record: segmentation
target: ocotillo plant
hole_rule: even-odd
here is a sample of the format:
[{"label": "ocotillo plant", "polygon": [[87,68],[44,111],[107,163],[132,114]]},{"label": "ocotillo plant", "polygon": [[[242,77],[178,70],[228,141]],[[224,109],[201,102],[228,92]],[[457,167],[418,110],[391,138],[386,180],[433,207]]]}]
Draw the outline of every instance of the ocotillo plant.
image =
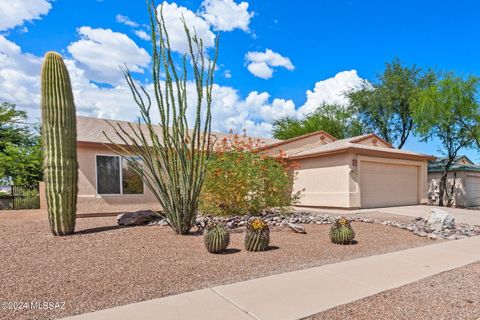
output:
[{"label": "ocotillo plant", "polygon": [[[162,207],[169,225],[179,234],[187,234],[194,224],[198,207],[199,197],[206,173],[207,165],[211,157],[212,142],[211,135],[211,110],[213,79],[218,50],[218,36],[216,42],[214,59],[208,59],[202,40],[197,37],[196,32],[192,35],[183,18],[182,20],[190,53],[183,56],[181,75],[177,69],[170,46],[170,42],[161,6],[156,8],[154,1],[147,0],[151,29],[152,53],[152,76],[154,99],[151,98],[146,89],[133,79],[127,67],[122,69],[135,101],[139,106],[142,124],[111,125],[123,143],[115,144],[110,137],[106,136],[113,145],[112,150],[124,156],[133,170],[139,174],[147,187],[153,192]],[[160,123],[155,126],[150,113],[152,102],[159,111]],[[187,100],[187,87],[196,88],[196,99]],[[187,107],[194,116],[193,122],[187,122]],[[189,70],[193,70],[193,81],[188,74]]]},{"label": "ocotillo plant", "polygon": [[42,136],[44,155],[44,177],[46,184],[46,192],[49,222],[53,234],[59,236],[67,235],[74,232],[76,213],[77,185],[77,174],[76,131],[76,114],[72,90],[68,71],[60,54],[53,52],[48,52],[45,56],[41,73]]}]

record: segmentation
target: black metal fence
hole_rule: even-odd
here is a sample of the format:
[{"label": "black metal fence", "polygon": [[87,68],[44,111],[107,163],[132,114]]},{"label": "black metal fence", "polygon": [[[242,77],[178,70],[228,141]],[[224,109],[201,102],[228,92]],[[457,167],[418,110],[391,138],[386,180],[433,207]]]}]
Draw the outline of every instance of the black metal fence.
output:
[{"label": "black metal fence", "polygon": [[10,192],[0,194],[0,210],[9,210],[32,209],[40,209],[40,204],[39,185],[37,184],[35,185],[14,185],[10,186]]}]

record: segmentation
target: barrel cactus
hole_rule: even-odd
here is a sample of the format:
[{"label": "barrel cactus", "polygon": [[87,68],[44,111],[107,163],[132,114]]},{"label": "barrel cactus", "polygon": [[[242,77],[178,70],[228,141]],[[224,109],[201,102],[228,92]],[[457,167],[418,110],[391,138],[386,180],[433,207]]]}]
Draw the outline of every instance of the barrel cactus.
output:
[{"label": "barrel cactus", "polygon": [[49,222],[52,233],[57,236],[73,234],[75,226],[77,190],[77,174],[76,131],[76,113],[69,75],[61,55],[55,52],[48,52],[45,56],[41,73],[41,97],[42,119],[42,137],[44,156],[44,172]]},{"label": "barrel cactus", "polygon": [[204,242],[207,250],[211,253],[220,253],[228,247],[230,239],[230,234],[228,228],[225,224],[217,223],[209,223],[204,231]]},{"label": "barrel cactus", "polygon": [[355,236],[355,233],[349,222],[346,218],[340,218],[333,223],[330,230],[329,236],[332,243],[339,244],[351,244]]},{"label": "barrel cactus", "polygon": [[254,218],[249,220],[246,227],[245,243],[245,247],[247,251],[264,251],[268,249],[269,245],[269,228],[267,223],[263,219],[259,218]]}]

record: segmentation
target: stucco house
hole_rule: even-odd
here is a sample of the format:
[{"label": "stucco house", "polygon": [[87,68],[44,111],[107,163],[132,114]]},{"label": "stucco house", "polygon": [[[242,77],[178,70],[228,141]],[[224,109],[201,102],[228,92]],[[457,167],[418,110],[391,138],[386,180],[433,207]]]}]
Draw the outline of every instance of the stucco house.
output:
[{"label": "stucco house", "polygon": [[[450,168],[447,178],[447,189],[451,192],[453,185],[453,201],[452,205],[458,207],[467,207],[480,206],[480,164],[474,164],[467,156],[458,156],[453,162]],[[428,196],[430,205],[431,204],[437,205],[439,201],[439,187],[441,176],[446,164],[447,160],[446,158],[440,158],[435,161],[430,161],[428,168],[428,179],[429,189]],[[445,194],[444,198],[445,204],[447,200],[447,197]]]},{"label": "stucco house", "polygon": [[[77,154],[79,170],[78,181],[77,214],[114,213],[141,210],[160,210],[161,208],[153,193],[141,183],[139,177],[128,167],[128,163],[109,148],[110,141],[105,137],[105,133],[115,144],[122,144],[122,140],[118,137],[112,127],[105,119],[77,116]],[[112,120],[107,120],[114,126],[120,125],[128,131],[128,122]],[[261,141],[265,144],[270,144],[278,140],[262,137]],[[214,133],[218,142],[228,135],[223,133]],[[161,130],[156,133],[161,137]]]},{"label": "stucco house", "polygon": [[[427,161],[435,159],[432,156],[396,149],[375,134],[370,134],[339,140],[324,131],[321,131],[283,141],[261,137],[263,144],[259,151],[277,157],[281,151],[291,160],[299,163],[292,191],[304,190],[299,206],[354,208],[364,208],[427,203]],[[78,214],[91,213],[107,213],[147,209],[160,210],[159,205],[152,193],[148,190],[128,167],[127,163],[108,148],[109,140],[103,135],[104,130],[115,143],[121,143],[109,124],[103,119],[84,117],[77,117],[77,149],[79,168],[79,187],[77,209]],[[128,122],[116,121],[109,121],[114,124],[120,123],[125,128]],[[218,139],[223,139],[227,134],[214,133]]]},{"label": "stucco house", "polygon": [[427,203],[427,162],[436,158],[428,155],[397,149],[373,133],[355,137],[339,140],[324,131],[320,131],[291,139],[278,142],[268,145],[264,149],[268,154],[273,155],[281,150],[292,161],[296,161],[299,165],[293,191],[303,190],[303,197],[299,205],[303,206],[326,207],[336,207],[353,209],[422,204]]}]

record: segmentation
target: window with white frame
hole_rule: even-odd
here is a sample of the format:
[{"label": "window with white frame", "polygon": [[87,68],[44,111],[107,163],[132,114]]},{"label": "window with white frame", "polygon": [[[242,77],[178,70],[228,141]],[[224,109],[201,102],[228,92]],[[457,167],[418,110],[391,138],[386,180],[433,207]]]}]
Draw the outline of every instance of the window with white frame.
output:
[{"label": "window with white frame", "polygon": [[115,155],[96,155],[96,162],[97,188],[97,194],[105,195],[124,194],[144,194],[144,185],[140,177],[131,167],[128,160]]}]

